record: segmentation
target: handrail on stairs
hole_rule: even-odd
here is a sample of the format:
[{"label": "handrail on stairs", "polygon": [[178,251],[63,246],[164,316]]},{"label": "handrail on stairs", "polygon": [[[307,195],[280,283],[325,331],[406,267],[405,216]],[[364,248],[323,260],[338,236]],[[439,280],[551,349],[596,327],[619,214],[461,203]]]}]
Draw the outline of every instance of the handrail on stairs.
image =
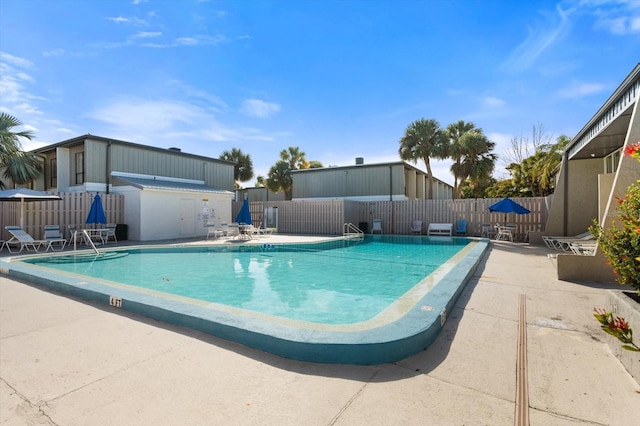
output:
[{"label": "handrail on stairs", "polygon": [[[96,254],[100,254],[100,253],[94,244],[87,231],[87,230],[83,229],[82,232],[84,241],[88,243],[92,248],[95,252]],[[74,251],[76,250],[76,246],[78,231],[74,231],[72,237],[74,245]]]},{"label": "handrail on stairs", "polygon": [[347,237],[348,238],[353,238],[364,239],[364,232],[353,224],[351,223],[344,223],[343,230],[343,236]]}]

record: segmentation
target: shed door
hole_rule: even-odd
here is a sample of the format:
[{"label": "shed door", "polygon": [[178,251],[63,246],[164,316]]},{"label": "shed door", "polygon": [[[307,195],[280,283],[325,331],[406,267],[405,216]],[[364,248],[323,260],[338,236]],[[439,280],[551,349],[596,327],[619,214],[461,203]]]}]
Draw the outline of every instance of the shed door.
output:
[{"label": "shed door", "polygon": [[191,199],[180,199],[180,236],[191,236],[195,235],[195,200]]}]

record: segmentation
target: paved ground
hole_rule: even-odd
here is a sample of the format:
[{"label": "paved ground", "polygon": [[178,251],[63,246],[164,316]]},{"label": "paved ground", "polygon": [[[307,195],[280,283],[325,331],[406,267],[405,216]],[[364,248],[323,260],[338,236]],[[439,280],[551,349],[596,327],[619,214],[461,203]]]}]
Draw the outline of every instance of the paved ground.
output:
[{"label": "paved ground", "polygon": [[611,353],[592,314],[593,307],[605,306],[605,287],[557,281],[546,248],[501,242],[493,244],[473,280],[469,283],[436,342],[424,352],[397,363],[372,366],[327,365],[290,361],[199,333],[58,295],[0,277],[0,423],[4,425],[46,424],[55,425],[467,425],[514,425],[519,295],[526,295],[527,348],[530,424],[535,425],[637,425],[640,420],[640,387]]}]

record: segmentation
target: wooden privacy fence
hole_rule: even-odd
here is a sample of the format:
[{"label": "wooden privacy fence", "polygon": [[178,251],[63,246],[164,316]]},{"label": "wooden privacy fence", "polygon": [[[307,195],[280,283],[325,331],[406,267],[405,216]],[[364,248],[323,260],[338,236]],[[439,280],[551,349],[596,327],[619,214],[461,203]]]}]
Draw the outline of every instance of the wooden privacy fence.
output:
[{"label": "wooden privacy fence", "polygon": [[[43,229],[45,225],[60,225],[65,231],[65,236],[68,237],[68,225],[74,225],[79,228],[88,227],[85,224],[95,193],[84,192],[80,193],[56,192],[62,199],[55,201],[24,202],[24,230],[37,239],[43,238]],[[108,223],[122,223],[124,219],[124,196],[119,194],[100,194],[106,217]],[[2,232],[2,239],[6,240],[11,237],[3,227],[11,225],[20,225],[20,202],[5,202],[0,202],[0,228]]]},{"label": "wooden privacy fence", "polygon": [[[265,207],[276,207],[278,211],[278,232],[282,233],[320,235],[340,235],[343,231],[343,224],[349,222],[361,227],[371,228],[373,219],[381,219],[384,234],[411,234],[411,225],[414,220],[423,220],[423,234],[429,223],[451,223],[455,225],[458,220],[463,219],[467,221],[467,235],[480,236],[482,223],[516,224],[516,236],[524,237],[527,231],[539,231],[545,228],[552,196],[546,197],[512,198],[532,212],[524,215],[497,213],[490,213],[488,208],[502,198],[444,200],[375,201],[370,202],[343,200],[267,201],[250,202],[250,209],[254,223],[262,223]],[[242,204],[241,200],[234,203],[232,213],[234,219]]]}]

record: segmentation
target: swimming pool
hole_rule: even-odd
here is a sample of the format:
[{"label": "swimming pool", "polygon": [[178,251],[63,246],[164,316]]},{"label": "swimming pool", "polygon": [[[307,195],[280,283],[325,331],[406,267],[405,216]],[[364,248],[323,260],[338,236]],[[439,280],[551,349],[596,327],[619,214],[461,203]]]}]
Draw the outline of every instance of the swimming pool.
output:
[{"label": "swimming pool", "polygon": [[202,331],[285,357],[308,361],[365,364],[395,361],[422,350],[435,339],[449,310],[486,249],[486,242],[481,240],[396,236],[368,236],[362,243],[340,239],[311,244],[264,244],[185,247],[165,246],[139,247],[105,251],[99,256],[90,253],[19,257],[7,260],[1,272],[90,300],[110,304],[132,312]]}]

